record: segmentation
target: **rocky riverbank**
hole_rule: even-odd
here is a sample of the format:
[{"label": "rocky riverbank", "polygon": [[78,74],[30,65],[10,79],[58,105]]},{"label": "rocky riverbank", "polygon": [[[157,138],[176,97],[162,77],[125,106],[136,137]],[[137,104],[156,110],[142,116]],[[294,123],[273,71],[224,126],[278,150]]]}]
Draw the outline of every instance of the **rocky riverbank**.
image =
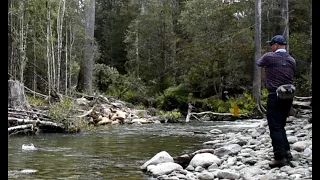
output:
[{"label": "rocky riverbank", "polygon": [[312,110],[303,110],[298,118],[291,116],[288,118],[286,130],[292,153],[293,159],[290,166],[286,166],[279,168],[270,169],[268,165],[273,158],[272,148],[268,125],[266,120],[262,121],[261,124],[254,128],[245,130],[237,133],[225,132],[217,129],[213,129],[209,132],[212,134],[212,141],[203,142],[205,148],[190,154],[185,154],[178,157],[173,157],[165,150],[157,154],[141,166],[141,170],[150,176],[151,179],[169,180],[177,180],[181,179],[190,180],[208,180],[229,179],[252,180],[274,180],[279,179],[283,180],[300,179],[312,179],[312,124],[310,118],[312,114]]}]

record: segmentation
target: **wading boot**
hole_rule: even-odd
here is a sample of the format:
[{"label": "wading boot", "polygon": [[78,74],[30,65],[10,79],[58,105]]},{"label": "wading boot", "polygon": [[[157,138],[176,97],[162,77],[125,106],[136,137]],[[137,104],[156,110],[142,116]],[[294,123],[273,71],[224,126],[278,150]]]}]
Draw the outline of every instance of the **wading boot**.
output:
[{"label": "wading boot", "polygon": [[291,151],[286,151],[285,158],[287,161],[292,161],[293,159],[293,157],[291,153],[289,152]]},{"label": "wading boot", "polygon": [[279,168],[283,166],[288,165],[287,160],[286,159],[282,159],[280,160],[274,160],[269,163],[269,167],[272,168],[279,167]]}]

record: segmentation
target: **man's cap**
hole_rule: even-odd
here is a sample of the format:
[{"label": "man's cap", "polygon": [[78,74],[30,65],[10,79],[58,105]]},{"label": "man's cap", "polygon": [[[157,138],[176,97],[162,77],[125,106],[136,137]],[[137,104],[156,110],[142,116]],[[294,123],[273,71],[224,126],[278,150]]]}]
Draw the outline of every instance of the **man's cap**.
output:
[{"label": "man's cap", "polygon": [[275,36],[269,41],[266,42],[270,45],[270,46],[276,43],[280,45],[286,45],[287,43],[285,38],[281,35],[277,35]]}]

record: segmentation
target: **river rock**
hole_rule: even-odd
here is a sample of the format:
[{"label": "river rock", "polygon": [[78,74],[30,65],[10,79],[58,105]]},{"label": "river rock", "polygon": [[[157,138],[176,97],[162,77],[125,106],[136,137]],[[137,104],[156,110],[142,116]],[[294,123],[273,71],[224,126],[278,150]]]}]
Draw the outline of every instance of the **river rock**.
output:
[{"label": "river rock", "polygon": [[221,134],[223,132],[221,130],[217,129],[213,129],[209,131],[211,134]]},{"label": "river rock", "polygon": [[198,179],[201,180],[213,180],[215,176],[214,177],[214,173],[206,171],[205,172],[199,173],[197,176]]},{"label": "river rock", "polygon": [[[249,128],[237,133],[229,132],[225,134],[221,133],[214,134],[214,133],[207,134],[212,136],[212,140],[202,144],[206,145],[204,146],[210,145],[210,153],[203,157],[200,155],[206,153],[196,153],[185,170],[188,172],[185,176],[181,175],[178,178],[178,174],[175,171],[166,175],[167,178],[162,179],[173,178],[192,180],[206,179],[215,180],[231,179],[252,180],[275,180],[279,179],[284,180],[312,179],[312,124],[308,123],[307,119],[301,118],[297,118],[291,123],[287,123],[286,127],[292,155],[293,157],[293,161],[291,161],[291,166],[286,166],[279,168],[270,169],[269,164],[272,159],[273,161],[273,149],[269,132],[265,118],[258,127]],[[209,158],[215,156],[219,160],[218,164]]]},{"label": "river rock", "polygon": [[292,146],[292,150],[293,149],[299,152],[304,151],[304,150],[307,146],[307,142],[303,141],[297,141],[299,142],[295,142]]},{"label": "river rock", "polygon": [[97,121],[97,125],[101,125],[110,124],[112,123],[112,119],[111,121],[110,119],[106,117],[102,117],[102,120],[98,122]]},{"label": "river rock", "polygon": [[162,151],[156,154],[156,155],[146,162],[140,167],[142,170],[146,170],[147,168],[147,166],[152,165],[156,165],[160,163],[170,162],[174,162],[173,158],[165,151]]},{"label": "river rock", "polygon": [[229,179],[233,180],[238,179],[240,178],[240,174],[238,173],[232,172],[228,170],[221,170],[223,171],[219,171],[217,174],[217,177],[223,179]]},{"label": "river rock", "polygon": [[241,149],[242,149],[240,145],[236,144],[229,144],[227,145],[217,149],[215,149],[214,154],[215,154],[220,157],[226,155],[230,155],[238,153]]},{"label": "river rock", "polygon": [[158,176],[166,174],[170,174],[172,172],[176,170],[183,170],[182,166],[176,163],[172,162],[164,162],[166,163],[161,163],[154,165],[150,166],[149,164],[148,169],[148,171],[152,173],[154,176]]},{"label": "river rock", "polygon": [[191,158],[190,165],[194,167],[200,166],[206,168],[213,164],[213,163],[220,164],[221,162],[221,161],[216,155],[209,153],[198,153],[200,154],[196,154],[192,159]]},{"label": "river rock", "polygon": [[293,144],[298,141],[298,138],[295,136],[287,136],[288,142],[291,144]]}]

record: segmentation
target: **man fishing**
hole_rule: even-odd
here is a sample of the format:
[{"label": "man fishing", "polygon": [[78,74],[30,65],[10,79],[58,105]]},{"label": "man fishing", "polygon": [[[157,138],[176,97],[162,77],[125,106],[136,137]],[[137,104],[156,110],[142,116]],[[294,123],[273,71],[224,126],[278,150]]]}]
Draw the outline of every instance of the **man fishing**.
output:
[{"label": "man fishing", "polygon": [[274,160],[269,164],[269,168],[280,167],[287,165],[292,159],[292,156],[290,152],[290,146],[287,139],[285,128],[286,122],[293,100],[293,94],[295,90],[293,83],[293,77],[295,72],[296,66],[296,62],[294,58],[286,51],[286,47],[287,43],[284,37],[280,35],[276,35],[268,42],[271,47],[272,51],[265,54],[257,61],[257,65],[265,68],[265,75],[266,87],[269,91],[267,102],[267,119],[270,132],[270,135],[272,142],[274,156]]}]

